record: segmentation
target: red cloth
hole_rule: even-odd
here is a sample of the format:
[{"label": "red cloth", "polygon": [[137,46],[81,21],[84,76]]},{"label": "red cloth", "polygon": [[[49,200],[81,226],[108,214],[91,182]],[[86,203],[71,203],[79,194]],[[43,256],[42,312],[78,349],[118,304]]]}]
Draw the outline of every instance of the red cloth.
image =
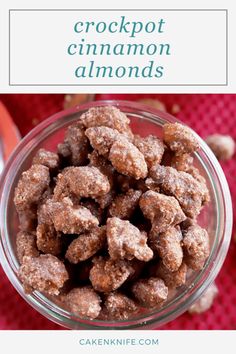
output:
[{"label": "red cloth", "polygon": [[[169,113],[174,103],[180,105],[180,111],[176,116],[181,120],[187,123],[198,133],[204,138],[209,134],[217,132],[231,135],[236,141],[236,95],[174,94],[158,94],[147,96],[157,98],[166,104]],[[220,292],[211,309],[204,314],[192,316],[186,313],[175,320],[160,328],[163,329],[232,329],[236,329],[236,240],[232,239],[228,255],[226,260],[216,282],[219,288]],[[34,310],[20,297],[9,282],[1,268],[0,269],[0,329],[60,329],[61,327],[49,321]],[[0,95],[0,100],[3,101],[23,135],[27,133],[35,125],[52,114],[62,109],[63,105],[63,95],[55,95],[16,94],[12,95]],[[236,201],[236,155],[233,159],[222,164],[231,189],[232,199],[235,206]],[[146,95],[110,95],[96,95],[96,99],[111,99],[116,98],[130,100],[136,100]],[[234,229],[235,231],[236,212],[234,209]]]}]

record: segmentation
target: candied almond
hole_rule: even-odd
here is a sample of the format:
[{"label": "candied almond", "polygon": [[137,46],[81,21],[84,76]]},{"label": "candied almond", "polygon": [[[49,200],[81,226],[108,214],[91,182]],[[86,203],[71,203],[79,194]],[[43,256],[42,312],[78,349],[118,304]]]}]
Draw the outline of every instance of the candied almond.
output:
[{"label": "candied almond", "polygon": [[112,145],[119,136],[120,134],[117,130],[113,129],[104,126],[100,126],[98,127],[94,127],[88,128],[85,132],[85,133],[89,140],[93,148],[98,151],[99,154],[108,157],[110,149]]},{"label": "candied almond", "polygon": [[191,314],[200,314],[210,309],[213,304],[214,299],[215,299],[218,294],[218,289],[215,283],[212,283],[207,289],[203,295],[192,305],[190,307],[187,311]]},{"label": "candied almond", "polygon": [[90,212],[90,210],[82,206],[73,206],[72,202],[68,198],[64,198],[62,203],[56,202],[54,204],[54,209],[52,213],[52,218],[54,226],[56,231],[60,231],[66,234],[78,234],[89,230],[96,226],[98,226],[99,222],[97,218]]},{"label": "candied almond", "polygon": [[165,284],[163,280],[159,278],[151,277],[152,278],[145,279],[141,279],[135,282],[132,287],[132,291],[134,295],[137,300],[142,306],[147,307],[153,308],[156,307],[166,301],[168,294],[168,289]]},{"label": "candied almond", "polygon": [[16,238],[16,250],[18,259],[21,265],[22,263],[24,255],[25,256],[33,257],[37,257],[39,255],[39,251],[37,249],[36,243],[36,239],[35,234],[23,231],[21,231],[17,233]]},{"label": "candied almond", "polygon": [[121,219],[130,219],[138,205],[139,205],[139,200],[142,194],[142,192],[138,190],[129,189],[125,194],[121,194],[117,195],[110,206],[109,211],[109,215],[117,217]]},{"label": "candied almond", "polygon": [[159,165],[155,165],[150,171],[150,176],[161,188],[166,194],[173,196],[177,199],[185,214],[191,218],[195,217],[200,213],[202,206],[206,200],[206,192],[207,190],[206,185],[200,182],[188,173],[180,171],[179,173],[176,169],[171,167],[167,167]]},{"label": "candied almond", "polygon": [[108,259],[101,257],[96,257],[92,260],[94,264],[90,272],[90,276],[89,277],[94,289],[100,292],[108,293],[117,289],[124,283],[133,272],[133,269],[129,262],[125,260],[116,260]]},{"label": "candied almond", "polygon": [[193,162],[193,158],[190,154],[184,153],[185,154],[177,155],[176,154],[172,157],[171,162],[171,167],[175,168],[177,171],[181,171],[188,172],[189,168],[192,166]]},{"label": "candied almond", "polygon": [[37,214],[38,220],[38,224],[42,224],[53,225],[53,219],[52,221],[53,211],[54,211],[57,204],[50,198],[43,203],[40,203],[38,206]]},{"label": "candied almond", "polygon": [[170,227],[169,229],[164,232],[157,235],[150,240],[150,244],[153,250],[156,250],[161,258],[164,265],[169,271],[174,272],[178,270],[182,263],[183,257],[183,252],[181,244],[182,240],[182,234],[179,228],[174,227]]},{"label": "candied almond", "polygon": [[80,121],[77,121],[68,127],[65,134],[65,138],[64,143],[68,146],[71,153],[70,156],[71,161],[72,165],[77,166],[83,165],[87,160],[87,156],[89,151],[89,143],[84,130]]},{"label": "candied almond", "polygon": [[37,248],[42,252],[47,254],[58,255],[61,253],[62,249],[62,245],[61,234],[55,230],[53,225],[43,224],[39,224],[37,227],[36,233],[37,241]]},{"label": "candied almond", "polygon": [[147,169],[147,165],[144,158],[143,154],[137,149],[138,148],[123,137],[122,139],[116,140],[111,147],[109,155],[109,159],[114,167],[118,172],[136,179],[145,178],[147,175],[148,170]]},{"label": "candied almond", "polygon": [[45,166],[36,164],[30,167],[27,171],[23,172],[15,190],[14,201],[17,211],[22,211],[26,209],[29,209],[29,205],[36,204],[39,202],[42,195],[49,185],[50,181],[49,169]]},{"label": "candied almond", "polygon": [[100,227],[95,227],[90,231],[82,234],[71,242],[68,248],[65,256],[70,262],[75,264],[79,262],[84,261],[96,254],[98,251],[104,247],[106,240],[106,228],[104,227],[98,228]]},{"label": "candied almond", "polygon": [[131,130],[129,126],[130,121],[126,115],[117,108],[113,106],[102,106],[100,107],[92,107],[86,112],[81,115],[80,119],[83,125],[87,128],[93,127],[104,126],[114,129],[121,133],[126,134],[127,137],[131,138],[132,134]]},{"label": "candied almond", "polygon": [[100,312],[101,308],[101,300],[99,296],[94,290],[91,286],[83,286],[85,287],[80,287],[72,289],[66,296],[65,299],[65,303],[68,308],[72,313],[83,317],[93,319],[97,318]]},{"label": "candied almond", "polygon": [[135,134],[133,143],[139,150],[143,155],[147,164],[148,168],[150,168],[154,165],[161,162],[164,152],[165,148],[163,142],[155,136],[151,135],[146,136],[148,137],[143,138]]},{"label": "candied almond", "polygon": [[68,274],[64,265],[63,262],[53,255],[48,254],[46,255],[41,255],[38,257],[31,257],[27,256],[23,257],[23,262],[19,269],[19,277],[27,291],[30,292],[33,290],[37,290],[46,293],[50,295],[59,295],[59,289],[63,286],[65,282],[68,278]]},{"label": "candied almond", "polygon": [[155,272],[155,276],[159,277],[159,278],[163,279],[163,280],[168,288],[176,288],[181,286],[185,284],[186,283],[187,267],[185,263],[183,262],[179,268],[175,271],[173,272],[166,268],[163,262],[159,262],[159,263]]},{"label": "candied almond", "polygon": [[122,220],[116,217],[112,217],[107,220],[107,233],[108,249],[111,259],[126,259],[130,260],[134,258],[134,257],[141,261],[149,261],[153,257],[153,253],[151,249],[147,245],[147,234],[144,232],[139,232],[141,231],[127,220]]},{"label": "candied almond", "polygon": [[189,227],[183,234],[184,235],[183,240],[183,248],[185,257],[184,259],[189,268],[196,270],[201,270],[204,266],[205,262],[208,257],[210,252],[209,245],[209,237],[207,231],[199,226],[200,225],[195,224],[195,225]]},{"label": "candied almond", "polygon": [[110,191],[110,185],[107,177],[100,172],[98,168],[91,166],[81,166],[79,167],[73,167],[66,170],[65,173],[58,175],[58,180],[56,186],[54,190],[54,198],[57,200],[61,200],[61,199],[70,195],[70,193],[74,194],[77,197],[87,197],[95,198],[104,195]]},{"label": "candied almond", "polygon": [[190,154],[198,150],[199,146],[198,140],[196,139],[195,135],[192,130],[188,127],[182,124],[175,122],[177,123],[168,123],[164,124],[163,128],[164,134],[164,141],[170,149],[176,153],[177,154],[189,153]]},{"label": "candied almond", "polygon": [[129,317],[137,312],[138,308],[134,301],[125,295],[121,293],[117,292],[111,292],[106,298],[105,302],[104,304],[107,311],[108,317],[109,319],[124,320],[129,318]]},{"label": "candied almond", "polygon": [[177,225],[186,219],[186,217],[183,212],[178,202],[174,197],[170,197],[153,191],[147,191],[141,196],[139,204],[144,216],[150,220],[152,224],[152,233],[157,234],[161,232],[165,232],[169,227]]},{"label": "candied almond", "polygon": [[206,179],[201,175],[199,169],[193,166],[190,166],[187,171],[187,173],[191,175],[196,180],[201,184],[202,192],[202,201],[203,205],[207,204],[210,200],[210,194],[207,185]]},{"label": "candied almond", "polygon": [[213,134],[213,135],[208,136],[205,140],[208,145],[219,160],[227,160],[231,159],[234,154],[235,150],[235,143],[232,137],[228,135],[217,134]]},{"label": "candied almond", "polygon": [[59,166],[59,158],[58,154],[54,153],[55,152],[48,151],[42,148],[38,150],[38,151],[34,157],[32,162],[33,166],[34,164],[38,164],[43,165],[47,167],[51,170],[54,170],[58,168]]}]

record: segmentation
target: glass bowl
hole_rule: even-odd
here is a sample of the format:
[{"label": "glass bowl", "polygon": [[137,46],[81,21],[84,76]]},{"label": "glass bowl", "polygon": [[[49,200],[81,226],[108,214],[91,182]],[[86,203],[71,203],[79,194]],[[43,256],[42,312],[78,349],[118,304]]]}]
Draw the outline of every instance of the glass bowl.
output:
[{"label": "glass bowl", "polygon": [[148,329],[155,328],[172,320],[187,310],[190,305],[197,300],[214,280],[221,268],[227,252],[231,236],[232,222],[232,209],[230,193],[225,176],[215,156],[202,139],[196,134],[201,149],[195,154],[195,164],[200,170],[202,175],[206,178],[211,198],[211,202],[203,210],[198,219],[199,224],[208,230],[210,237],[210,244],[211,250],[210,255],[203,269],[198,272],[194,272],[188,276],[187,283],[169,296],[168,300],[162,308],[148,311],[129,320],[115,321],[89,320],[80,318],[62,308],[59,303],[53,302],[41,293],[35,291],[29,295],[25,294],[17,273],[19,266],[15,250],[15,239],[18,228],[18,219],[13,202],[14,191],[20,175],[23,171],[29,168],[33,156],[40,147],[55,151],[57,144],[63,140],[65,129],[74,121],[78,119],[82,113],[92,107],[111,104],[118,107],[127,114],[131,121],[132,128],[135,133],[144,136],[151,134],[162,137],[162,127],[165,122],[176,122],[175,118],[168,114],[138,103],[123,101],[97,101],[57,113],[46,120],[33,129],[20,143],[16,148],[9,160],[2,175],[0,192],[1,196],[0,222],[1,228],[0,253],[2,266],[11,283],[25,300],[38,311],[49,319],[65,327],[73,329],[124,329],[143,328]]}]

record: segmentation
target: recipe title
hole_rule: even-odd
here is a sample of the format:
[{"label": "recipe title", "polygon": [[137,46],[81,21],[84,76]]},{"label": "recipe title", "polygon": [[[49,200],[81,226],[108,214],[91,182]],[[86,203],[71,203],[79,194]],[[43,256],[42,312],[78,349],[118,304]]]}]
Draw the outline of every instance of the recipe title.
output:
[{"label": "recipe title", "polygon": [[[79,21],[74,23],[73,30],[73,34],[76,34],[76,40],[68,44],[67,49],[67,54],[71,57],[76,57],[76,63],[78,64],[74,69],[74,76],[81,79],[86,78],[113,78],[117,79],[130,78],[153,78],[160,79],[165,74],[165,69],[160,58],[171,55],[171,44],[164,42],[164,36],[167,26],[165,19],[161,18],[155,21],[129,21],[126,16],[121,16],[115,21]],[[109,64],[105,63],[101,59],[109,58]],[[140,56],[143,57],[141,66],[140,61],[135,59]]]}]

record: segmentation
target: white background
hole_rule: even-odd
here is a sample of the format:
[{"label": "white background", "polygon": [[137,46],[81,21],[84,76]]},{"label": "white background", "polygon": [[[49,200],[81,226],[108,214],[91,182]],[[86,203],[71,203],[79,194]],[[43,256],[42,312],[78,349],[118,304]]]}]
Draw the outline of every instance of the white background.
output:
[{"label": "white background", "polygon": [[[119,11],[23,11],[17,11],[11,12],[11,55],[10,60],[11,84],[57,84],[75,84],[79,85],[88,84],[134,84],[141,85],[146,84],[195,85],[217,84],[221,85],[226,83],[226,13],[222,11],[131,11]],[[81,38],[85,39],[85,43],[107,43],[142,44],[147,45],[151,43],[170,43],[170,49],[171,55],[113,55],[109,56],[105,55],[96,56],[92,55],[81,56],[77,54],[70,57],[67,53],[67,48],[70,43],[81,43]],[[75,78],[74,71],[78,65],[87,65],[93,59],[98,66],[111,66],[115,67],[132,65],[140,67],[147,65],[150,60],[154,60],[156,65],[161,65],[165,68],[162,78],[87,78]],[[135,38],[130,38],[128,33],[112,33],[106,32],[99,34],[91,29],[88,33],[75,33],[73,27],[77,21],[98,23],[102,21],[109,24],[109,20],[119,22],[122,14],[130,22],[137,21],[145,23],[151,21],[157,24],[161,18],[166,22],[163,26],[164,33],[153,32],[149,34],[144,31],[137,34]]]},{"label": "white background", "polygon": [[[224,353],[231,354],[235,353],[235,332],[231,331],[149,331],[144,331],[79,331],[4,331],[0,332],[0,337],[1,347],[4,353],[14,354],[16,353],[33,354],[52,353],[63,354],[67,353],[100,354],[117,354],[124,353],[135,354],[139,353],[156,354],[190,354],[209,353],[220,354]],[[82,338],[150,338],[158,338],[159,345],[155,346],[81,346],[78,341]]]},{"label": "white background", "polygon": [[[236,92],[236,61],[235,44],[236,22],[236,2],[232,0],[218,1],[208,0],[189,1],[185,0],[171,1],[147,1],[143,2],[120,0],[116,3],[105,0],[80,2],[70,0],[59,1],[39,0],[33,2],[29,0],[0,0],[0,92],[45,92],[64,93],[81,92],[85,93],[126,92],[155,92],[194,92]],[[42,8],[61,8],[82,8],[86,9],[103,8],[112,8],[110,7],[123,9],[128,8],[141,8],[150,9],[154,8],[163,9],[205,9],[228,9],[229,17],[229,54],[228,63],[229,79],[228,86],[173,86],[172,83],[206,83],[211,82],[220,83],[224,82],[225,63],[224,59],[225,53],[225,48],[222,49],[222,28],[220,23],[215,27],[217,19],[207,25],[208,29],[206,33],[206,19],[204,14],[199,19],[197,13],[193,13],[192,17],[185,18],[181,26],[178,13],[169,13],[170,18],[168,30],[162,35],[166,40],[170,38],[173,54],[166,57],[160,57],[161,61],[165,61],[165,72],[161,83],[165,82],[170,86],[124,86],[113,87],[101,86],[92,87],[66,86],[9,86],[9,40],[8,36],[9,30],[8,12],[9,8],[13,9]],[[30,83],[44,83],[45,79],[51,83],[62,83],[62,80],[68,83],[72,80],[77,84],[77,79],[73,77],[77,56],[69,57],[64,49],[68,43],[72,41],[74,36],[71,21],[68,25],[62,18],[57,26],[53,25],[52,21],[45,16],[39,23],[31,17],[31,24],[35,25],[25,30],[26,22],[17,26],[13,29],[15,36],[21,37],[14,45],[14,50],[12,58],[12,81]],[[41,50],[48,46],[53,40],[55,44],[51,55]],[[203,28],[205,32],[204,38],[197,39],[197,30],[201,35]],[[188,48],[187,59],[182,48],[187,43]],[[28,61],[25,57],[26,49],[31,52]],[[193,32],[189,25],[196,24]],[[210,48],[204,58],[202,53]],[[142,19],[146,13],[141,12]],[[136,12],[132,15],[137,19]],[[25,42],[28,48],[24,48]],[[58,23],[55,16],[55,23]],[[133,59],[131,64],[135,63]]]}]

